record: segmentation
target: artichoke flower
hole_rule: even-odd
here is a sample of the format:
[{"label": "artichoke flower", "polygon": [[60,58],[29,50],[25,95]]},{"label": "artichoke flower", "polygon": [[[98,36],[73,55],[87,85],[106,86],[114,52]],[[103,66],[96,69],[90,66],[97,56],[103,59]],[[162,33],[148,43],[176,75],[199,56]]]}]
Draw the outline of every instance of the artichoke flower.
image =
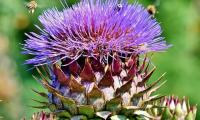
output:
[{"label": "artichoke flower", "polygon": [[164,97],[163,96],[152,94],[156,91],[166,82],[160,82],[164,74],[151,84],[146,84],[156,69],[152,64],[150,58],[147,53],[164,51],[172,45],[167,45],[163,37],[161,37],[162,31],[158,22],[148,12],[143,6],[136,2],[130,5],[127,0],[117,1],[119,0],[82,0],[71,7],[65,7],[61,12],[55,8],[47,10],[39,17],[43,27],[35,26],[40,30],[39,34],[33,32],[26,34],[28,38],[25,42],[23,49],[23,54],[28,54],[34,57],[26,61],[26,64],[31,64],[35,66],[41,78],[33,77],[37,80],[48,90],[48,93],[33,90],[38,94],[46,98],[47,101],[34,100],[42,105],[33,107],[37,108],[48,109],[60,119],[83,120],[91,119],[96,120],[109,119],[113,120],[152,119],[161,119],[156,115],[148,112],[164,106],[159,106],[152,104]]},{"label": "artichoke flower", "polygon": [[178,99],[178,97],[170,96],[171,97],[166,97],[163,99],[161,101],[162,106],[164,106],[165,107],[163,112],[162,113],[161,118],[163,119],[167,119],[184,120],[195,120],[196,116],[197,108],[196,106],[190,106],[189,102],[185,97],[181,100],[182,99]]}]

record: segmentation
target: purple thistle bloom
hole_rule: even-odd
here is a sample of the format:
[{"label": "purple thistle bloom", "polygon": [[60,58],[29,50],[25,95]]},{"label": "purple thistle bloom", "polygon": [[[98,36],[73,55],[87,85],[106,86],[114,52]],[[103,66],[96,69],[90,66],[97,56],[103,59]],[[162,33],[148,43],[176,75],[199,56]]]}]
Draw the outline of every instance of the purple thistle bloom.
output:
[{"label": "purple thistle bloom", "polygon": [[137,3],[130,4],[125,0],[122,3],[117,0],[106,0],[104,3],[100,0],[82,0],[79,4],[74,5],[70,8],[64,8],[63,11],[59,11],[56,9],[51,9],[44,12],[43,15],[39,16],[39,19],[43,26],[43,28],[38,27],[42,33],[38,34],[34,33],[26,34],[28,37],[25,44],[23,49],[25,54],[30,54],[35,57],[26,61],[27,64],[32,64],[36,66],[45,64],[50,63],[54,63],[58,61],[63,59],[68,58],[72,60],[77,60],[81,56],[96,57],[105,58],[111,55],[115,52],[123,56],[129,55],[134,53],[138,54],[151,52],[154,51],[163,51],[169,47],[166,43],[161,36],[162,31],[160,26],[158,22],[151,16],[143,6]]}]

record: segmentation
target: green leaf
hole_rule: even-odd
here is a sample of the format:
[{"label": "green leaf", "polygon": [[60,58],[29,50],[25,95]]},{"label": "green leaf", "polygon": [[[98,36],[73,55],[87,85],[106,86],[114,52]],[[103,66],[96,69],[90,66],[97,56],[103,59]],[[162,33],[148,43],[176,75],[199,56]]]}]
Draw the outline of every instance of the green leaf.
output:
[{"label": "green leaf", "polygon": [[57,110],[57,108],[55,104],[51,104],[48,106],[51,112],[52,110],[53,112]]},{"label": "green leaf", "polygon": [[34,89],[32,89],[32,91],[45,98],[48,98],[48,95],[46,93],[37,91]]},{"label": "green leaf", "polygon": [[117,112],[121,107],[122,99],[119,95],[118,97],[112,99],[106,103],[106,110],[113,111]]},{"label": "green leaf", "polygon": [[94,113],[95,113],[94,109],[92,105],[80,105],[78,108],[79,114],[81,114],[85,115],[89,118],[93,118],[94,117]]},{"label": "green leaf", "polygon": [[40,104],[45,106],[49,106],[49,102],[39,101],[40,100],[31,99],[34,101]]},{"label": "green leaf", "polygon": [[65,108],[65,109],[69,110],[72,114],[76,114],[77,112],[77,107],[75,101],[73,99],[65,97],[59,94],[55,93],[55,97],[56,95],[59,99],[60,97],[60,99],[62,102]]},{"label": "green leaf", "polygon": [[40,109],[47,109],[49,107],[47,106],[31,106],[29,107]]},{"label": "green leaf", "polygon": [[163,114],[162,112],[161,120],[171,120],[173,116],[171,113],[169,108],[165,108]]},{"label": "green leaf", "polygon": [[183,115],[181,103],[179,102],[178,102],[175,109],[175,115],[179,117],[180,116],[181,117]]},{"label": "green leaf", "polygon": [[62,110],[58,111],[54,112],[54,113],[57,117],[64,118],[71,118],[71,114],[67,111],[65,110]]},{"label": "green leaf", "polygon": [[186,117],[185,120],[195,120],[194,115],[191,110]]}]

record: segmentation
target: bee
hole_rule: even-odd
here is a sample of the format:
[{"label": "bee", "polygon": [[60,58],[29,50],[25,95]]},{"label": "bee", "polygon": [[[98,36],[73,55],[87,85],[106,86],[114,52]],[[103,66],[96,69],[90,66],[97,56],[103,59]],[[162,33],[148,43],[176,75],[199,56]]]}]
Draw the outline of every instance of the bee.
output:
[{"label": "bee", "polygon": [[117,4],[116,8],[115,6],[115,10],[119,12],[122,8],[123,7],[122,4],[118,3],[120,4]]},{"label": "bee", "polygon": [[154,16],[157,12],[156,7],[155,5],[148,5],[147,8],[148,13],[154,17]]},{"label": "bee", "polygon": [[26,3],[26,8],[30,11],[28,12],[33,14],[35,10],[38,6],[37,2],[34,0],[29,1],[31,2]]},{"label": "bee", "polygon": [[118,4],[117,7],[117,8],[121,9],[123,7],[122,4]]}]

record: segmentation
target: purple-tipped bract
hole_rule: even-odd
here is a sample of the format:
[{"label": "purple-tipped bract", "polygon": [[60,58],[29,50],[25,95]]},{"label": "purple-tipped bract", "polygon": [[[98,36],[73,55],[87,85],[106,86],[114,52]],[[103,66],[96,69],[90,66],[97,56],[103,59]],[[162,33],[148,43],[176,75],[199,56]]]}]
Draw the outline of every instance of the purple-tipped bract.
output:
[{"label": "purple-tipped bract", "polygon": [[39,19],[43,26],[40,30],[40,34],[33,33],[27,34],[28,38],[24,45],[24,53],[33,55],[35,57],[26,61],[27,64],[32,64],[36,66],[49,63],[53,63],[63,59],[68,58],[72,60],[76,60],[81,56],[96,57],[105,58],[116,53],[124,56],[135,53],[137,54],[150,52],[153,51],[163,51],[169,47],[166,43],[161,36],[162,31],[160,26],[158,22],[151,16],[143,6],[137,3],[130,4],[125,0],[122,3],[117,0],[107,0],[103,2],[102,0],[82,0],[81,2],[75,5],[70,8],[64,8],[63,11],[59,11],[56,9],[51,9],[44,12],[39,18]]}]

